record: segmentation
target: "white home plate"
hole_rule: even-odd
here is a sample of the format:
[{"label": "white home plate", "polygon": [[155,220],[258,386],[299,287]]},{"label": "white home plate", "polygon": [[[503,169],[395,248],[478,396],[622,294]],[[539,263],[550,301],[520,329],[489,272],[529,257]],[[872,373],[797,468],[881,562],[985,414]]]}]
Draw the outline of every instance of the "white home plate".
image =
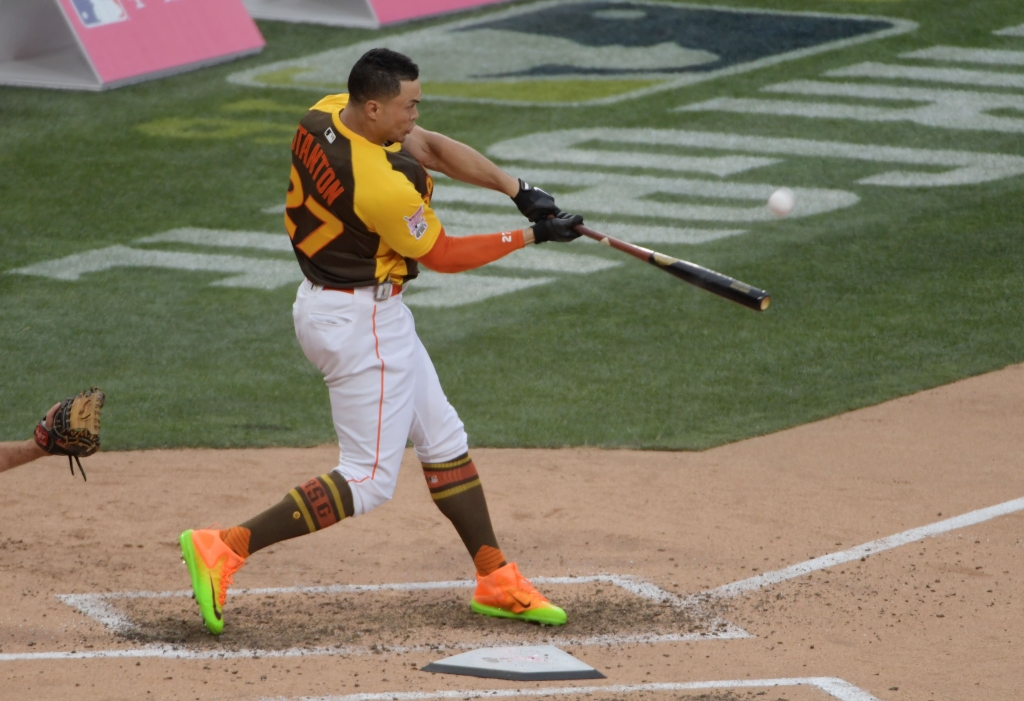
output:
[{"label": "white home plate", "polygon": [[521,681],[574,680],[583,679],[602,679],[606,676],[555,646],[545,645],[541,646],[519,646],[484,648],[446,658],[421,667],[422,671]]}]

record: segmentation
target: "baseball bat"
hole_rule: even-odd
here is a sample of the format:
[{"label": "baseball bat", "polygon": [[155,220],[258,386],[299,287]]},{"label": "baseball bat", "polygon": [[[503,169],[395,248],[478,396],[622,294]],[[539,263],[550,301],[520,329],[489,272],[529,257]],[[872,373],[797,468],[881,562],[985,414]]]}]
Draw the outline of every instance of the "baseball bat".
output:
[{"label": "baseball bat", "polygon": [[768,292],[704,267],[608,236],[580,224],[574,229],[579,233],[606,245],[645,261],[686,282],[757,311],[763,311],[768,308],[771,299]]}]

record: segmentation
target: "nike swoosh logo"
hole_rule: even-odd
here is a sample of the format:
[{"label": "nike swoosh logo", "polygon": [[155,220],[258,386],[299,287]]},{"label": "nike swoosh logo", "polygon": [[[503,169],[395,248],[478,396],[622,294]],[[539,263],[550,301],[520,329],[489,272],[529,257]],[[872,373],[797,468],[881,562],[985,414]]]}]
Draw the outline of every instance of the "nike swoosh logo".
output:
[{"label": "nike swoosh logo", "polygon": [[215,616],[217,620],[222,620],[222,615],[219,609],[216,594],[216,589],[213,581],[210,575],[210,581],[211,589],[213,596],[213,609]]}]

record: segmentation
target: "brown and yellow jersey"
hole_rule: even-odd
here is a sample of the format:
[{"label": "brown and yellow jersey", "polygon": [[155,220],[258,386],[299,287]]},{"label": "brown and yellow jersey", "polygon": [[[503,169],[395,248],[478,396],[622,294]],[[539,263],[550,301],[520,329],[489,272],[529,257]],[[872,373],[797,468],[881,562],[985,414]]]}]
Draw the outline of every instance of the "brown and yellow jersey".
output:
[{"label": "brown and yellow jersey", "polygon": [[443,230],[430,205],[433,181],[416,158],[398,144],[387,146],[374,144],[344,126],[339,115],[349,100],[346,94],[328,96],[312,107],[302,120],[292,143],[292,165],[284,222],[303,273],[310,281],[324,286],[348,288],[369,286],[381,282],[401,283],[417,276],[417,259],[429,252]]}]

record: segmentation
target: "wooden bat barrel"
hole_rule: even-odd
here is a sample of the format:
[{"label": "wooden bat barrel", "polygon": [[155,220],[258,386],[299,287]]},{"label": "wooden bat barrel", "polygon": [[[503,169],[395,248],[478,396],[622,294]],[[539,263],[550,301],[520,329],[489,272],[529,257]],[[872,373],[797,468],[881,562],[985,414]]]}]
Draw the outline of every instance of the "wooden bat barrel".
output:
[{"label": "wooden bat barrel", "polygon": [[611,237],[581,225],[574,229],[583,235],[649,263],[686,282],[756,311],[763,311],[767,309],[771,300],[768,292],[707,268]]}]

